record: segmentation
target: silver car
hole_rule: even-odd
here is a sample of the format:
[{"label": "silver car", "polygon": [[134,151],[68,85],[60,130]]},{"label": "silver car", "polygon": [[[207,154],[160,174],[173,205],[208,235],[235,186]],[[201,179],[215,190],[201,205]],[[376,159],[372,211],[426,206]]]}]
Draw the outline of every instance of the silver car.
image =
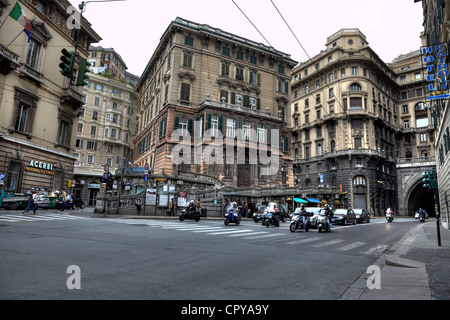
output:
[{"label": "silver car", "polygon": [[50,206],[50,200],[48,196],[43,194],[38,194],[38,198],[36,202],[38,210],[39,209],[48,209]]},{"label": "silver car", "polygon": [[314,215],[310,217],[311,228],[317,228],[317,220],[319,213],[322,208],[318,207],[305,207],[306,211],[308,212],[312,212]]}]

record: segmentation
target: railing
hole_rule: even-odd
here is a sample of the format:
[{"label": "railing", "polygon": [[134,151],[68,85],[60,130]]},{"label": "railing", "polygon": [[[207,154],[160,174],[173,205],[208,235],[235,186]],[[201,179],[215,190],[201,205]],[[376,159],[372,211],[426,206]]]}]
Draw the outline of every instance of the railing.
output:
[{"label": "railing", "polygon": [[142,192],[138,194],[118,195],[99,195],[96,200],[96,206],[95,211],[96,213],[113,214],[139,214],[136,204],[136,200],[140,199],[143,207],[145,199],[145,192]]}]

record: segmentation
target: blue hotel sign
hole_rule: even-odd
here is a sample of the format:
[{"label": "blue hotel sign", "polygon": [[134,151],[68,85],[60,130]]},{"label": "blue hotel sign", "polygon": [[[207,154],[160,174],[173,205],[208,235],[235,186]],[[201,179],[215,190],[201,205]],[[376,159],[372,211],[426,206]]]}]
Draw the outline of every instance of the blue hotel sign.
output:
[{"label": "blue hotel sign", "polygon": [[427,70],[426,80],[428,83],[428,88],[430,93],[430,97],[427,97],[427,100],[443,99],[450,98],[449,84],[448,83],[449,67],[446,62],[448,54],[446,43],[436,44],[437,45],[422,47],[421,50],[423,67]]}]

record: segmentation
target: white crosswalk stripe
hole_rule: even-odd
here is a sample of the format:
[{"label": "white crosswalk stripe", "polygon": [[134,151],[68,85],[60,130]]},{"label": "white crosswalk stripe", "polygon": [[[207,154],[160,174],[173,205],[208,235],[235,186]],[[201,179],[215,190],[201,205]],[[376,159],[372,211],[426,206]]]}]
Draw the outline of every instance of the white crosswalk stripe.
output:
[{"label": "white crosswalk stripe", "polygon": [[0,222],[32,222],[58,220],[78,220],[87,219],[89,218],[57,214],[53,214],[49,213],[41,214],[40,213],[36,215],[31,214],[27,215],[15,215],[11,214],[5,215],[0,215]]},{"label": "white crosswalk stripe", "polygon": [[201,235],[233,238],[243,240],[265,241],[282,245],[296,246],[301,247],[306,246],[312,248],[329,248],[344,253],[353,250],[361,250],[360,254],[374,255],[379,255],[387,249],[387,245],[376,244],[374,247],[370,248],[366,242],[354,241],[350,242],[340,239],[328,239],[313,231],[306,233],[302,233],[298,232],[294,233],[287,232],[281,233],[287,229],[280,227],[278,232],[271,228],[267,229],[256,226],[245,225],[228,227],[210,224],[188,223],[183,223],[171,221],[135,221],[126,221],[126,219],[115,219],[111,221],[133,225],[146,225],[153,228],[160,228],[166,230],[171,230],[182,231]]}]

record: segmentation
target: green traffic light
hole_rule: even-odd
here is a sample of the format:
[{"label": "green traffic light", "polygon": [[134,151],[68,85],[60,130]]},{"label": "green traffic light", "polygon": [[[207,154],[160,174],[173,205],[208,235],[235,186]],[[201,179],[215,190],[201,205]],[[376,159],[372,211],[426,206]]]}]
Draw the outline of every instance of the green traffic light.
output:
[{"label": "green traffic light", "polygon": [[63,62],[59,64],[60,70],[61,68],[60,73],[69,78],[72,78],[74,62],[75,60],[75,56],[74,52],[66,50],[65,48],[61,50],[62,55],[63,54],[59,59]]},{"label": "green traffic light", "polygon": [[90,72],[89,66],[90,68],[91,64],[85,58],[81,58],[80,61],[77,79],[76,84],[76,86],[84,86],[89,84],[87,83],[89,82],[85,81],[89,79],[89,76],[86,74]]}]

